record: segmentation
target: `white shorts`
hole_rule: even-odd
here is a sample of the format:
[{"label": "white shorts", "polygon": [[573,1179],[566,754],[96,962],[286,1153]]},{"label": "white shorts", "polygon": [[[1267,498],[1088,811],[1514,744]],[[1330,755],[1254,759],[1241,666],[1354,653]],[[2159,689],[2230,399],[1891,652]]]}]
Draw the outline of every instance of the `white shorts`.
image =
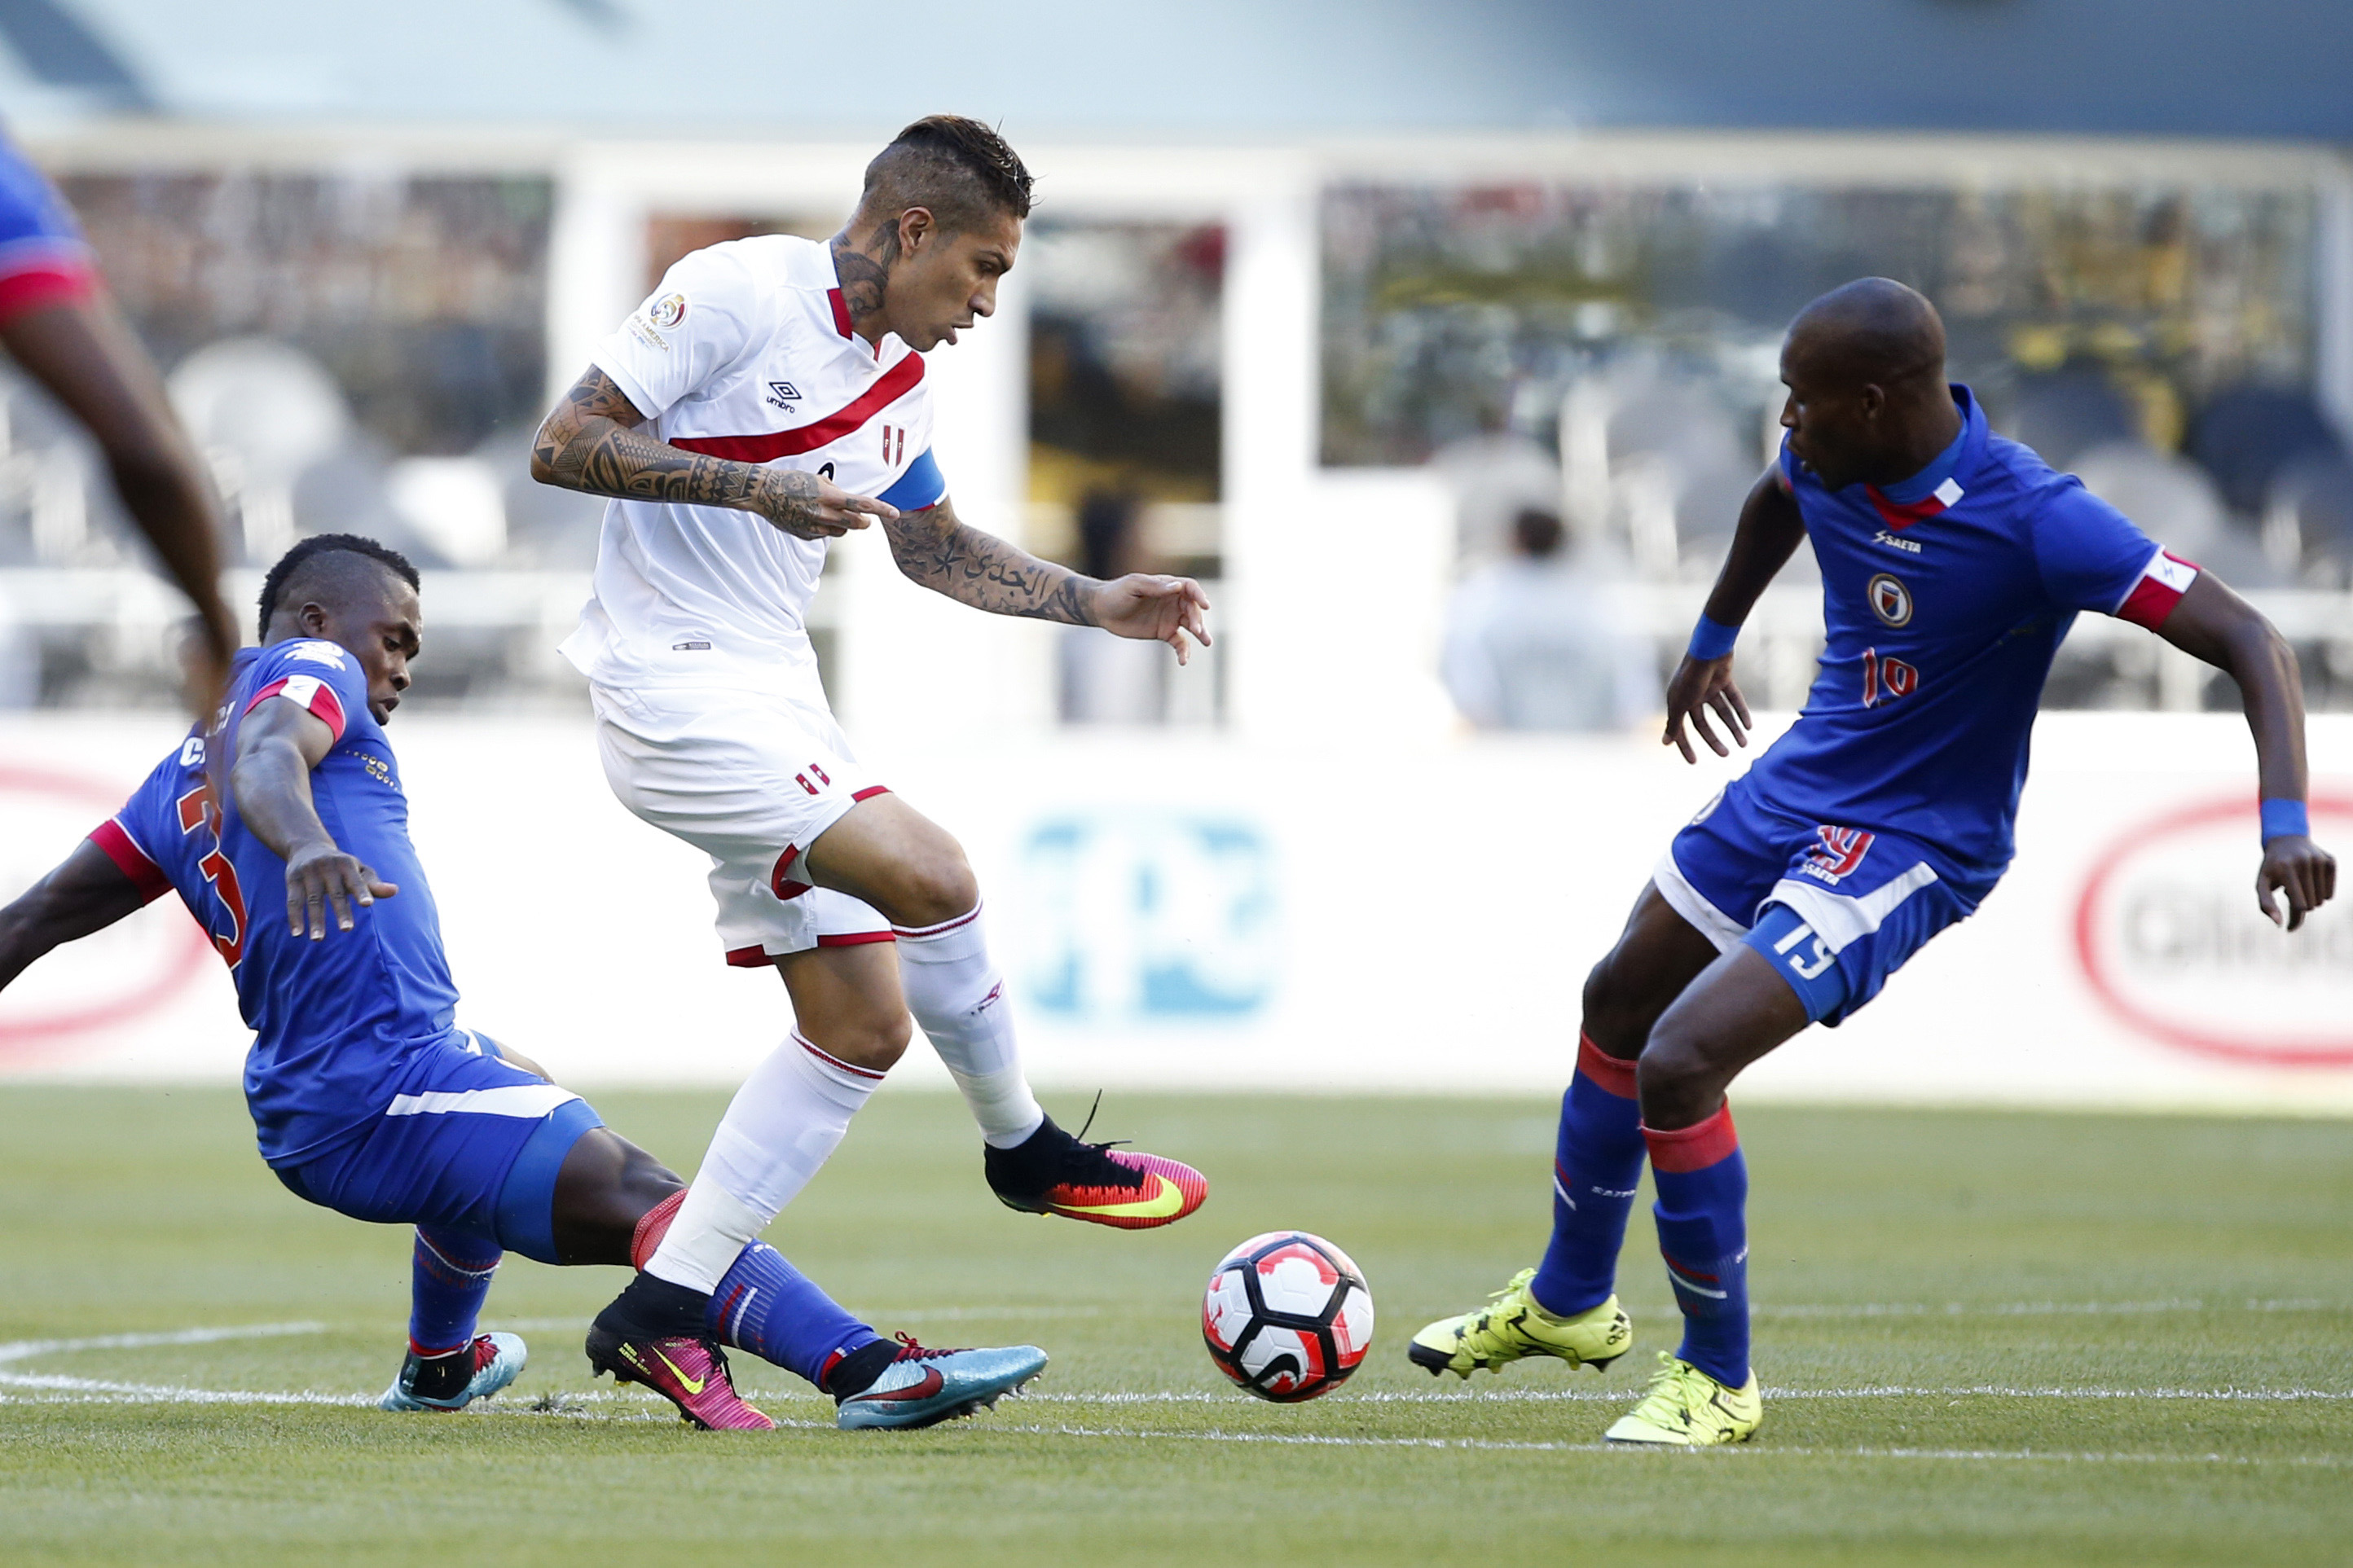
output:
[{"label": "white shorts", "polygon": [[820,705],[778,694],[731,688],[614,688],[592,682],[600,754],[608,784],[633,814],[709,854],[717,929],[729,964],[756,968],[777,957],[818,947],[892,941],[891,923],[871,906],[837,891],[811,887],[792,875],[811,844],[858,802],[886,792],[858,765],[830,712]]}]

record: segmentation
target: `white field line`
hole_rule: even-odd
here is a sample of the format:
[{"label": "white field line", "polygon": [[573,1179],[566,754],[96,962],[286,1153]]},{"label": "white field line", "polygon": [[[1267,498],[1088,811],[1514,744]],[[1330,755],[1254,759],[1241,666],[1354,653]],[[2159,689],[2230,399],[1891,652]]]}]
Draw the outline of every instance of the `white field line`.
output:
[{"label": "white field line", "polygon": [[[2051,1450],[1779,1447],[1768,1445],[1705,1450],[1669,1449],[1678,1455],[1704,1451],[1767,1458],[2021,1461],[2052,1463],[2186,1464],[2243,1467],[2302,1467],[2335,1469],[2353,1468],[2353,1458],[2328,1455],[2265,1457],[2215,1454],[2118,1453]],[[1542,1452],[1656,1452],[1640,1446],[1562,1442],[1245,1433],[1104,1429],[1067,1426],[1026,1426],[991,1422],[985,1430],[1096,1438],[1354,1447],[1398,1447],[1440,1450]]]},{"label": "white field line", "polygon": [[[2353,1390],[2290,1389],[2244,1389],[2018,1387],[1988,1384],[1939,1386],[1876,1385],[1828,1389],[1764,1386],[1763,1396],[1778,1400],[1861,1400],[1884,1398],[1947,1398],[1981,1397],[2019,1399],[2206,1401],[2230,1403],[2278,1403],[2353,1401]],[[1318,1404],[1467,1404],[1528,1402],[1627,1403],[1639,1397],[1639,1389],[1630,1384],[1620,1389],[1536,1390],[1529,1389],[1335,1392]],[[1033,1402],[1105,1405],[1204,1404],[1232,1405],[1250,1396],[1220,1391],[1171,1390],[1085,1394],[1032,1393],[1025,1396]]]},{"label": "white field line", "polygon": [[322,1333],[325,1324],[301,1321],[142,1333],[126,1333],[86,1338],[16,1342],[0,1344],[0,1384],[17,1388],[112,1395],[115,1399],[145,1402],[344,1405],[371,1404],[369,1396],[304,1391],[277,1393],[204,1390],[179,1385],[131,1383],[15,1372],[14,1363],[35,1357],[90,1351],[150,1348]]},{"label": "white field line", "polygon": [[[15,1371],[16,1363],[37,1357],[95,1351],[153,1348],[324,1333],[328,1326],[311,1321],[0,1343],[0,1386],[26,1390],[67,1402],[239,1404],[363,1406],[373,1404],[374,1395],[318,1391],[238,1391]],[[1765,1395],[1777,1400],[1957,1399],[2145,1400],[2241,1403],[2337,1402],[2353,1400],[2353,1390],[2313,1389],[2035,1387],[1979,1384],[1928,1386],[1876,1385],[1828,1389],[1766,1387]],[[1526,1389],[1335,1392],[1330,1404],[1622,1403],[1634,1395],[1630,1389]],[[1242,1408],[1248,1396],[1224,1391],[1167,1390],[1148,1392],[1029,1393],[1029,1403],[1088,1406],[1216,1405]],[[578,1405],[615,1403],[654,1409],[659,1402],[651,1394],[597,1390],[563,1393],[553,1410],[536,1410],[528,1403],[509,1401],[484,1405],[501,1414],[579,1414]],[[1231,1441],[1334,1442],[1345,1440],[1303,1435],[1230,1434]],[[1478,1439],[1351,1439],[1347,1442],[1463,1446]],[[1558,1444],[1486,1444],[1490,1447],[1551,1448],[1581,1447]],[[815,1398],[791,1392],[762,1398]]]},{"label": "white field line", "polygon": [[[2353,1310],[2353,1304],[2313,1299],[2248,1300],[2213,1302],[2199,1299],[2168,1299],[2139,1301],[1965,1303],[1882,1302],[1838,1304],[1754,1303],[1751,1315],[1765,1318],[1819,1319],[1864,1319],[1888,1317],[2010,1317],[2127,1315],[2242,1311],[2272,1313],[2328,1313]],[[1672,1315],[1676,1310],[1670,1302],[1629,1309]]]}]

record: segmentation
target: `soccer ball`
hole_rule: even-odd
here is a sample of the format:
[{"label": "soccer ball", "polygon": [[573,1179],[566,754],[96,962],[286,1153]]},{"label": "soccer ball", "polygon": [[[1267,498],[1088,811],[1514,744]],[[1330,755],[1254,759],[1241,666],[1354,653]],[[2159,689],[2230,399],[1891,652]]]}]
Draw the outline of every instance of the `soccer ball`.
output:
[{"label": "soccer ball", "polygon": [[1349,1378],[1369,1349],[1374,1328],[1374,1305],[1361,1270],[1337,1247],[1310,1233],[1282,1231],[1257,1236],[1236,1247],[1215,1268],[1203,1305],[1203,1337],[1210,1356],[1220,1371],[1246,1391],[1271,1402],[1293,1403],[1316,1398]]}]

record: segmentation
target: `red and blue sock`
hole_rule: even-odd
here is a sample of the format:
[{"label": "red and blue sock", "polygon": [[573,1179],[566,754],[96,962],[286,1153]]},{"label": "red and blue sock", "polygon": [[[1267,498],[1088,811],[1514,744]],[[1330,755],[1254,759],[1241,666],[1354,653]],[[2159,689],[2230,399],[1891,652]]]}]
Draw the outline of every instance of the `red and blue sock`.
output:
[{"label": "red and blue sock", "polygon": [[1745,1226],[1746,1169],[1728,1105],[1692,1127],[1667,1131],[1643,1127],[1657,1196],[1654,1212],[1662,1253],[1685,1327],[1679,1356],[1723,1383],[1739,1388],[1748,1380],[1750,1334],[1746,1278],[1747,1247]]},{"label": "red and blue sock", "polygon": [[1551,1242],[1530,1286],[1536,1301],[1547,1310],[1564,1316],[1587,1310],[1609,1298],[1614,1288],[1615,1271],[1644,1158],[1644,1144],[1636,1096],[1636,1063],[1606,1056],[1588,1037],[1580,1035],[1577,1072],[1564,1096],[1556,1145]]},{"label": "red and blue sock", "polygon": [[765,1242],[754,1242],[744,1249],[712,1293],[707,1323],[709,1331],[723,1344],[743,1349],[797,1373],[822,1389],[826,1373],[838,1358],[880,1340],[872,1329],[849,1314]]},{"label": "red and blue sock", "polygon": [[[742,1349],[793,1372],[824,1390],[826,1375],[842,1357],[881,1339],[871,1328],[852,1316],[766,1244],[755,1241],[744,1248],[712,1291],[705,1319],[706,1332],[723,1345]],[[640,1270],[658,1249],[687,1193],[683,1187],[649,1211],[639,1221],[632,1243],[632,1261]]]},{"label": "red and blue sock", "polygon": [[419,1226],[417,1230],[412,1264],[412,1314],[409,1331],[410,1349],[420,1357],[436,1357],[461,1349],[473,1341],[479,1315],[503,1253],[495,1244],[468,1234],[442,1228]]}]

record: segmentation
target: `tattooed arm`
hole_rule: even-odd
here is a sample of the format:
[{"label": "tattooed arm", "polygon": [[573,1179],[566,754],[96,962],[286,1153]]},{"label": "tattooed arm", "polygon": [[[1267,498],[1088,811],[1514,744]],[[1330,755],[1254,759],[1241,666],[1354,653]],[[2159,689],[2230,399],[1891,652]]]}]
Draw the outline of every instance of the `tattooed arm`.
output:
[{"label": "tattooed arm", "polygon": [[885,503],[843,490],[815,474],[720,458],[687,451],[655,439],[638,429],[644,416],[603,371],[592,365],[548,416],[535,436],[530,472],[538,482],[587,493],[629,499],[679,501],[754,512],[787,533],[805,539],[831,538],[868,525],[869,515],[888,521],[898,514]]},{"label": "tattooed arm", "polygon": [[1208,604],[1198,583],[1187,578],[1137,574],[1104,583],[1035,557],[1002,540],[962,523],[944,496],[936,505],[922,510],[901,512],[883,520],[884,531],[900,569],[909,579],[965,605],[992,613],[1099,627],[1125,637],[1168,642],[1183,664],[1189,657],[1188,635],[1206,646],[1210,640],[1202,619]]}]

